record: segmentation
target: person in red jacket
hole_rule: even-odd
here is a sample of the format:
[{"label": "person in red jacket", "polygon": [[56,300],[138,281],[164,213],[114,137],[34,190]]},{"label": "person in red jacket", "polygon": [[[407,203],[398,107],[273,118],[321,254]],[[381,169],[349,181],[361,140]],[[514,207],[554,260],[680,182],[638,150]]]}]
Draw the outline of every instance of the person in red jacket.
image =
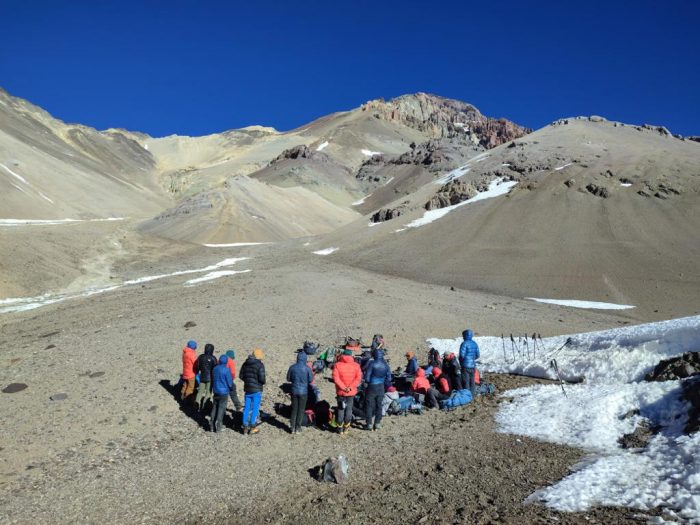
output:
[{"label": "person in red jacket", "polygon": [[360,366],[354,359],[352,350],[346,349],[335,364],[333,371],[333,379],[336,388],[337,404],[336,420],[338,431],[341,435],[345,435],[349,431],[352,420],[352,410],[354,397],[358,391],[358,387],[362,380],[362,374]]},{"label": "person in red jacket", "polygon": [[426,398],[426,405],[430,408],[439,408],[439,401],[449,399],[450,395],[450,386],[447,379],[439,367],[433,367],[432,372],[434,380],[434,386],[430,387],[428,390]]},{"label": "person in red jacket", "polygon": [[416,372],[416,376],[410,388],[411,392],[418,394],[427,395],[428,389],[430,388],[430,384],[428,380],[425,375],[425,370],[419,367]]},{"label": "person in red jacket", "polygon": [[235,352],[233,349],[228,349],[225,355],[229,358],[228,359],[226,364],[230,371],[231,372],[232,380],[234,380],[233,386],[230,393],[230,398],[234,405],[236,411],[241,411],[243,406],[238,397],[237,392],[235,381],[236,377]]},{"label": "person in red jacket", "polygon": [[196,349],[198,344],[191,339],[183,349],[182,354],[182,374],[181,401],[184,403],[191,403],[195,389],[196,380],[195,365],[197,358]]}]

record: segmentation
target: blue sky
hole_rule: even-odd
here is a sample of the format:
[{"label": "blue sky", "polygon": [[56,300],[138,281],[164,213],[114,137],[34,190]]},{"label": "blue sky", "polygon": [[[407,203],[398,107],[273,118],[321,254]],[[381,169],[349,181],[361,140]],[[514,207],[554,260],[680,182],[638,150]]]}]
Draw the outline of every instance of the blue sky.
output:
[{"label": "blue sky", "polygon": [[286,131],[325,114],[355,107],[370,99],[423,91],[468,101],[490,116],[502,116],[536,129],[560,117],[595,113],[622,122],[664,124],[675,133],[700,135],[700,2],[667,0],[512,2],[508,1],[416,2],[325,2],[89,1],[55,2],[0,0],[0,86],[13,94],[36,103],[62,119],[99,128],[121,127],[160,136],[171,134],[201,135],[252,124],[270,125]]}]

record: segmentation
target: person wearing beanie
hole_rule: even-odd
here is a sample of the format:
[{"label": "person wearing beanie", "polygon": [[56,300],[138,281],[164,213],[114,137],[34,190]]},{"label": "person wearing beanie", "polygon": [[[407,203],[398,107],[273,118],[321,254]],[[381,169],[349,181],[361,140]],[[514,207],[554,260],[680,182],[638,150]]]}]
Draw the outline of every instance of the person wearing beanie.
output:
[{"label": "person wearing beanie", "polygon": [[195,364],[197,358],[196,350],[197,344],[194,340],[190,340],[183,349],[182,354],[182,373],[181,402],[184,404],[188,404],[192,402],[192,398],[195,390],[196,379]]},{"label": "person wearing beanie", "polygon": [[263,388],[266,382],[265,368],[263,363],[264,355],[262,349],[256,348],[250,356],[245,361],[240,370],[240,378],[244,384],[245,400],[243,413],[242,432],[245,434],[256,434],[259,430],[256,424],[259,412],[262,396]]},{"label": "person wearing beanie", "polygon": [[398,401],[400,396],[395,386],[390,386],[386,391],[383,398],[382,407],[382,415],[386,416],[389,408],[393,401]]},{"label": "person wearing beanie", "polygon": [[198,357],[194,367],[196,373],[199,373],[200,379],[197,391],[195,403],[201,412],[207,402],[212,396],[212,375],[214,367],[217,365],[217,360],[214,356],[214,344],[207,343],[203,354]]},{"label": "person wearing beanie", "polygon": [[337,400],[336,422],[338,431],[342,436],[349,432],[352,420],[352,412],[354,397],[358,391],[358,387],[362,380],[362,373],[359,364],[353,359],[353,351],[347,348],[338,359],[333,369],[333,380],[335,384]]},{"label": "person wearing beanie", "polygon": [[213,373],[212,387],[213,395],[213,405],[210,417],[211,430],[214,432],[220,432],[223,428],[223,418],[225,414],[227,402],[233,385],[233,380],[229,369],[227,365],[228,357],[222,354],[219,364],[214,368]]},{"label": "person wearing beanie", "polygon": [[309,388],[313,381],[313,374],[311,370],[307,365],[307,360],[308,354],[302,350],[297,353],[297,358],[296,363],[289,368],[287,374],[286,379],[291,385],[292,408],[290,422],[290,433],[295,434],[302,431],[303,418],[309,392]]},{"label": "person wearing beanie", "polygon": [[237,389],[235,383],[236,376],[235,353],[234,349],[230,349],[226,351],[226,355],[228,359],[226,363],[230,371],[233,382],[233,384],[230,395],[231,400],[233,403],[236,411],[240,412],[243,406],[238,397],[237,393]]},{"label": "person wearing beanie", "polygon": [[405,355],[407,361],[407,365],[404,372],[405,376],[415,376],[417,372],[418,368],[418,363],[414,353],[409,351]]}]

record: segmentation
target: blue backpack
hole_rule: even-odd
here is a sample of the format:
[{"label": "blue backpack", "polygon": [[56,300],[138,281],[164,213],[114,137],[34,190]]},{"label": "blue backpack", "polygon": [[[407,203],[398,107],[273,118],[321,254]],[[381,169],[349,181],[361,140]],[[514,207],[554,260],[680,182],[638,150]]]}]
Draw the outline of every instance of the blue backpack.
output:
[{"label": "blue backpack", "polygon": [[476,391],[477,395],[486,395],[495,393],[496,390],[494,384],[490,383],[482,383],[478,385],[477,384]]}]

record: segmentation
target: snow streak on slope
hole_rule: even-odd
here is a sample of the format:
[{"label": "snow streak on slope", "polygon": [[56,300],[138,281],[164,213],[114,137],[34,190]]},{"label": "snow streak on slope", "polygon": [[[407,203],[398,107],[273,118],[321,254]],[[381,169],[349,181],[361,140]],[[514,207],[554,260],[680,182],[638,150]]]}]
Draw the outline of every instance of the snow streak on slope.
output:
[{"label": "snow streak on slope", "polygon": [[[688,405],[681,397],[682,381],[643,382],[643,377],[661,360],[696,350],[700,336],[700,316],[571,336],[571,344],[562,348],[568,336],[547,338],[534,349],[531,338],[527,346],[521,338],[511,344],[510,338],[482,337],[476,339],[481,348],[480,366],[484,371],[517,373],[556,379],[556,374],[549,364],[555,358],[562,377],[586,382],[566,386],[566,397],[560,385],[536,385],[507,392],[515,401],[503,405],[496,417],[501,431],[589,449],[593,456],[573,473],[554,485],[536,492],[528,499],[541,501],[553,508],[565,511],[583,511],[596,505],[619,505],[643,509],[661,506],[675,510],[680,519],[700,522],[700,431],[686,436],[682,430],[687,420]],[[634,452],[620,448],[618,438],[631,432],[645,419],[662,428],[643,450]],[[460,340],[432,340],[428,342],[440,351],[458,351]]]},{"label": "snow streak on slope", "polygon": [[326,148],[329,144],[329,142],[327,141],[325,141],[317,147],[316,150],[317,151],[319,152]]},{"label": "snow streak on slope", "polygon": [[329,248],[323,249],[316,251],[312,252],[315,254],[320,255],[329,255],[333,253],[339,249],[336,247],[331,247]]},{"label": "snow streak on slope", "polygon": [[620,310],[636,308],[632,305],[628,305],[611,303],[576,300],[548,299],[528,297],[526,299],[542,303],[588,309],[599,309]]},{"label": "snow streak on slope", "polygon": [[381,152],[368,150],[366,149],[362,149],[361,151],[363,155],[372,157],[370,156],[380,155],[383,153]]},{"label": "snow streak on slope", "polygon": [[469,199],[454,205],[432,210],[425,212],[422,218],[414,220],[405,226],[409,228],[416,228],[430,223],[446,215],[452,211],[462,206],[483,200],[503,195],[509,193],[511,188],[517,184],[517,181],[511,181],[505,182],[500,178],[494,180],[490,183],[487,191],[481,192]]}]

